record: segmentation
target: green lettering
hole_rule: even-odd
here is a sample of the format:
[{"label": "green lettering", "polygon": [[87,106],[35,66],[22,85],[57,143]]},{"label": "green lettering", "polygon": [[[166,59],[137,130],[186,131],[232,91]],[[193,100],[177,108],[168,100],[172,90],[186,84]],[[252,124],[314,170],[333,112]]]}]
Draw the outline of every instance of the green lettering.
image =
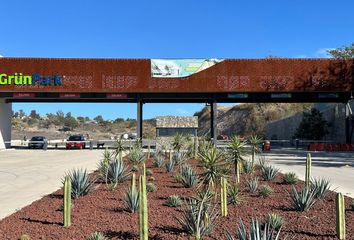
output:
[{"label": "green lettering", "polygon": [[15,77],[14,84],[17,85],[21,85],[22,83],[22,74],[20,73],[19,77],[17,73],[15,73]]},{"label": "green lettering", "polygon": [[0,74],[0,85],[7,85],[7,77],[6,79],[7,75],[5,74]]},{"label": "green lettering", "polygon": [[28,85],[32,85],[32,76],[23,76],[23,84]]},{"label": "green lettering", "polygon": [[12,83],[12,79],[16,78],[15,77],[14,75],[10,75],[9,77],[8,75],[8,85],[11,85]]}]

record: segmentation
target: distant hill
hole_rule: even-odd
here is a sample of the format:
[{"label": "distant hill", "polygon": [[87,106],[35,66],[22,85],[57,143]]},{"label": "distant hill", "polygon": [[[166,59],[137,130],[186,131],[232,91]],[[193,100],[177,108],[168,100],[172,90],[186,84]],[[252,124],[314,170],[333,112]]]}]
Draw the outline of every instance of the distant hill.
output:
[{"label": "distant hill", "polygon": [[[236,135],[247,136],[254,133],[260,136],[265,136],[265,127],[267,123],[273,121],[288,117],[311,108],[313,104],[305,103],[247,103],[245,104],[239,104],[232,107],[218,107],[218,115],[217,119],[218,123],[218,134],[224,134],[229,136]],[[201,111],[194,114],[199,120],[199,136],[209,135],[210,131],[210,107],[204,107]]]}]

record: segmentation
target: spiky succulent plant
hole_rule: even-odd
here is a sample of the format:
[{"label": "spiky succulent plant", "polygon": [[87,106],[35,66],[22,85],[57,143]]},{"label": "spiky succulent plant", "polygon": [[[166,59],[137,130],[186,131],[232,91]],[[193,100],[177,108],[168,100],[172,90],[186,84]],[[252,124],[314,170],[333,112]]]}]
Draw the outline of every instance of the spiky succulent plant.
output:
[{"label": "spiky succulent plant", "polygon": [[279,169],[274,167],[270,165],[267,165],[263,166],[262,170],[263,178],[268,181],[270,181],[274,179],[278,174],[279,173]]},{"label": "spiky succulent plant", "polygon": [[228,192],[228,202],[232,204],[237,205],[241,203],[242,199],[239,189],[237,185],[233,185],[229,187]]},{"label": "spiky succulent plant", "polygon": [[108,238],[106,238],[104,234],[100,232],[95,232],[91,234],[87,239],[88,240],[108,240]]},{"label": "spiky succulent plant", "polygon": [[224,159],[224,155],[214,146],[210,147],[208,150],[204,152],[199,154],[200,162],[203,167],[203,171],[200,177],[201,179],[201,183],[205,185],[209,185],[213,187],[217,185],[222,177],[224,176],[226,165],[226,163]]},{"label": "spiky succulent plant", "polygon": [[316,194],[316,192],[312,189],[306,188],[306,187],[299,191],[293,186],[292,189],[292,194],[289,196],[291,197],[292,205],[296,211],[306,211],[310,209],[314,204],[316,200],[315,196]]},{"label": "spiky succulent plant", "polygon": [[272,196],[273,190],[270,186],[266,185],[264,185],[260,187],[258,191],[260,196],[264,197],[265,198],[270,196],[271,194]]},{"label": "spiky succulent plant", "polygon": [[189,199],[185,206],[182,210],[182,216],[175,219],[178,220],[177,221],[187,233],[191,234],[197,240],[201,240],[203,236],[207,236],[212,232],[215,225],[215,222],[218,216],[218,212],[215,211],[215,207],[210,200],[211,193],[207,191],[204,192],[197,195],[199,196]]},{"label": "spiky succulent plant", "polygon": [[165,161],[164,156],[162,154],[158,153],[156,153],[154,157],[153,166],[158,168],[162,167]]},{"label": "spiky succulent plant", "polygon": [[181,182],[185,188],[190,188],[194,186],[198,183],[198,176],[196,172],[192,167],[188,165],[185,165],[181,167]]},{"label": "spiky succulent plant", "polygon": [[71,194],[73,198],[78,198],[82,196],[87,195],[93,188],[94,181],[91,181],[88,174],[86,168],[85,170],[81,169],[74,169],[67,173],[67,176],[70,178],[72,190],[71,189]]},{"label": "spiky succulent plant", "polygon": [[116,187],[118,183],[125,181],[128,177],[129,176],[127,167],[125,165],[123,161],[123,160],[116,159],[110,163],[107,169],[106,180],[106,184],[114,185],[113,189],[114,188]]},{"label": "spiky succulent plant", "polygon": [[173,159],[171,159],[165,163],[165,165],[167,172],[173,172],[175,165],[175,161],[174,163]]},{"label": "spiky succulent plant", "polygon": [[146,186],[147,193],[148,192],[156,192],[157,190],[157,186],[153,183],[149,182],[151,183],[147,183]]},{"label": "spiky succulent plant", "polygon": [[311,188],[315,193],[315,198],[323,200],[321,199],[323,199],[327,196],[330,191],[331,184],[329,180],[321,178],[319,179],[313,179],[311,182]]},{"label": "spiky succulent plant", "polygon": [[[242,220],[243,219],[241,219],[237,229],[237,239],[242,240],[279,240],[280,230],[277,232],[271,229],[270,228],[268,224],[264,225],[263,229],[261,228],[259,223],[258,220],[256,220],[252,219],[250,229],[248,233],[246,229],[246,228]],[[226,239],[229,240],[235,240],[235,239],[232,234],[228,231],[226,233]]]},{"label": "spiky succulent plant", "polygon": [[245,160],[247,161],[244,161],[243,165],[245,173],[249,174],[252,173],[253,173],[254,169],[254,165],[251,161]]},{"label": "spiky succulent plant", "polygon": [[287,173],[285,173],[283,177],[283,183],[286,184],[295,184],[298,180],[298,178],[296,174],[297,173],[291,172]]},{"label": "spiky succulent plant", "polygon": [[284,222],[283,218],[279,215],[275,213],[269,213],[265,218],[265,222],[271,229],[278,230],[281,228],[284,223]]},{"label": "spiky succulent plant", "polygon": [[177,195],[172,195],[168,197],[166,201],[166,205],[170,207],[179,207],[182,203],[182,202],[179,196]]},{"label": "spiky succulent plant", "polygon": [[247,181],[247,184],[249,192],[253,193],[257,192],[258,188],[258,177],[254,177]]},{"label": "spiky succulent plant", "polygon": [[179,151],[175,152],[174,152],[172,157],[174,162],[175,162],[175,164],[180,166],[181,165],[185,164],[188,158],[188,152],[184,152]]},{"label": "spiky succulent plant", "polygon": [[139,146],[134,146],[129,153],[128,156],[129,161],[131,162],[133,166],[136,166],[145,161],[145,155],[142,150]]}]

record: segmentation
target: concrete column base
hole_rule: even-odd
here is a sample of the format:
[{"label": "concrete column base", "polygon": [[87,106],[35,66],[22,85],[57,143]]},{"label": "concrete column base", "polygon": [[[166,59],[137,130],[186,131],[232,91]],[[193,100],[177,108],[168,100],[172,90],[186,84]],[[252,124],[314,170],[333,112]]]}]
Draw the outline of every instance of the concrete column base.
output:
[{"label": "concrete column base", "polygon": [[12,103],[6,103],[5,100],[0,98],[0,150],[6,149],[11,147],[11,135],[12,117]]}]

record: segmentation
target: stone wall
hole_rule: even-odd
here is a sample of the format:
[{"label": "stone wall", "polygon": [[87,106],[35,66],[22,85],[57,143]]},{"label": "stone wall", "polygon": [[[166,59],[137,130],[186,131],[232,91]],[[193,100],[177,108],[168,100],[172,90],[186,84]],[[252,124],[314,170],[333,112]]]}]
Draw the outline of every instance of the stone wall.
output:
[{"label": "stone wall", "polygon": [[[345,104],[335,104],[327,108],[322,110],[323,117],[325,118],[330,125],[329,133],[324,140],[328,140],[332,141],[336,143],[346,143],[345,130]],[[291,117],[269,123],[266,127],[266,138],[270,139],[274,138],[280,140],[291,140],[302,119],[302,113],[299,113]]]},{"label": "stone wall", "polygon": [[[198,128],[198,117],[196,116],[190,117],[170,116],[166,116],[162,117],[157,117],[156,120],[156,129],[161,128]],[[172,149],[172,145],[171,144],[173,140],[173,137],[156,137],[156,149],[161,151],[163,147],[167,149]]]},{"label": "stone wall", "polygon": [[157,117],[156,120],[156,128],[198,128],[198,117],[196,116],[190,117],[170,116],[165,116],[163,117]]}]

